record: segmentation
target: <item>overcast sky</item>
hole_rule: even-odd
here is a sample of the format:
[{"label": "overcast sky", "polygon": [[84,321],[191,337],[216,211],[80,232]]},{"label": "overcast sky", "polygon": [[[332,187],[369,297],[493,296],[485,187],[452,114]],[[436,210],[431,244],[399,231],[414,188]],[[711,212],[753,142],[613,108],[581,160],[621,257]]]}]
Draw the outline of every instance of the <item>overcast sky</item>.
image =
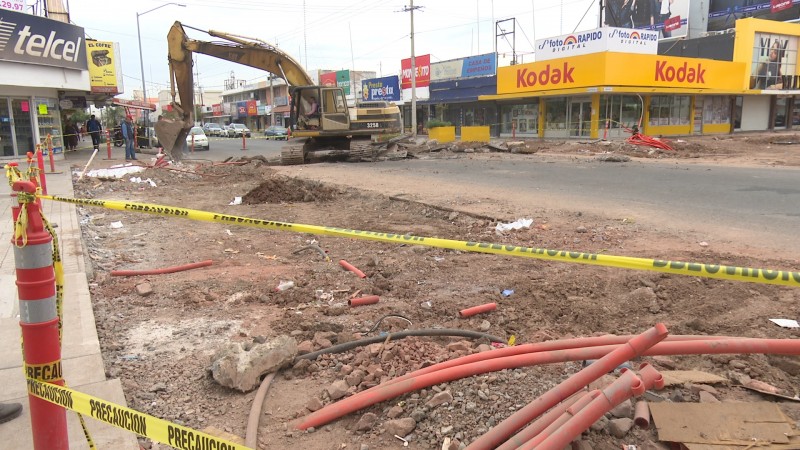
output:
[{"label": "overcast sky", "polygon": [[[179,0],[185,7],[169,5],[139,16],[145,76],[149,96],[154,97],[155,90],[168,89],[169,77],[166,59],[166,34],[175,20],[200,29],[211,29],[258,38],[273,44],[299,61],[309,73],[317,69],[351,69],[377,72],[378,76],[397,75],[400,70],[400,60],[410,56],[410,14],[402,10],[410,4],[401,0],[288,0],[272,1],[250,0]],[[495,46],[495,21],[511,19],[500,24],[507,33],[516,25],[516,35],[497,39],[497,49],[501,56],[500,66],[508,64],[503,54],[510,56],[514,36],[519,61],[528,62],[535,60],[532,53],[536,39],[598,27],[599,7],[595,0],[415,0],[414,26],[416,55],[430,54],[433,62],[492,52]],[[137,15],[170,2],[150,0],[104,2],[95,0],[69,0],[71,19],[77,25],[84,27],[87,35],[94,39],[120,42],[124,79],[125,97],[130,98],[134,89],[141,90],[141,74],[136,21]],[[251,83],[266,79],[266,72],[202,55],[197,60],[202,88],[220,91],[233,70],[236,78]],[[203,33],[187,29],[187,34],[194,39],[211,41],[218,40]]]}]

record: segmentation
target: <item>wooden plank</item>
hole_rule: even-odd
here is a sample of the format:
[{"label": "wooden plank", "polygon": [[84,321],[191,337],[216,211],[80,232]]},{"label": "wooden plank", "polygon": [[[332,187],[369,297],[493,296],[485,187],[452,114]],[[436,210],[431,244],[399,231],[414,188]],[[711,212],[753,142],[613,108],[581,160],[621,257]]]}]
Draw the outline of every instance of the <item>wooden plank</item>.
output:
[{"label": "wooden plank", "polygon": [[665,381],[665,386],[681,385],[686,383],[705,384],[714,384],[727,383],[728,379],[710,373],[694,370],[675,370],[671,371],[661,371]]}]

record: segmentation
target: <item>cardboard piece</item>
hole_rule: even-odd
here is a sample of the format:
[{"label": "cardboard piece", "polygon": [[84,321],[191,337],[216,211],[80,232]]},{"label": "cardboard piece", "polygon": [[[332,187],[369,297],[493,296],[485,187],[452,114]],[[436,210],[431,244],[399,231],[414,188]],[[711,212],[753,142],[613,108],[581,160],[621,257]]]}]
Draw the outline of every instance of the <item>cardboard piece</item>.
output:
[{"label": "cardboard piece", "polygon": [[661,371],[665,382],[665,386],[670,386],[679,385],[687,383],[702,384],[714,384],[727,383],[728,379],[706,372],[691,370],[674,370],[672,371]]},{"label": "cardboard piece", "polygon": [[[665,441],[682,443],[691,450],[720,450],[728,448],[741,450],[749,446],[756,446],[761,449],[770,444],[790,444],[789,436],[793,434],[792,425],[776,404],[767,402],[743,403],[679,403],[663,402],[650,404],[651,413],[660,441]],[[704,444],[699,446],[692,444]]]}]

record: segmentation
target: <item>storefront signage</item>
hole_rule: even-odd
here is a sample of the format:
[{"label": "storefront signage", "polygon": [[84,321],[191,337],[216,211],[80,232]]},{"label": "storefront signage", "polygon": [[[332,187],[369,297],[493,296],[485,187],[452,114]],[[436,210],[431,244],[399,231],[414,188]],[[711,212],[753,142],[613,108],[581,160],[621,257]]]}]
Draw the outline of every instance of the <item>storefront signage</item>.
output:
[{"label": "storefront signage", "polygon": [[258,115],[257,101],[253,100],[249,100],[251,101],[247,101],[247,115],[249,116],[253,116]]},{"label": "storefront signage", "polygon": [[336,86],[337,84],[336,76],[336,72],[328,72],[330,73],[321,74],[319,78],[320,84],[320,85],[325,86]]},{"label": "storefront signage", "polygon": [[364,101],[400,101],[400,95],[399,82],[397,76],[386,77],[366,80],[362,81],[362,97]]},{"label": "storefront signage", "polygon": [[223,115],[223,108],[221,104],[213,104],[212,107],[212,112],[213,116],[218,117]]},{"label": "storefront signage", "polygon": [[237,118],[242,118],[247,116],[247,103],[246,101],[236,102],[236,113],[234,116]]},{"label": "storefront signage", "polygon": [[536,57],[537,61],[549,60],[559,58],[609,51],[657,55],[659,34],[657,31],[641,30],[626,28],[607,27],[579,33],[559,36],[543,39],[536,41]]},{"label": "storefront signage", "polygon": [[771,0],[770,9],[771,13],[775,13],[791,8],[792,4],[792,0]]},{"label": "storefront signage", "polygon": [[336,77],[336,85],[344,90],[345,96],[350,94],[350,70],[340,70],[335,73]]},{"label": "storefront signage", "polygon": [[[431,73],[430,54],[415,57],[415,83],[416,87],[425,87],[429,86],[431,79]],[[404,89],[410,89],[412,86],[412,79],[411,58],[408,58],[401,60],[401,87]]]},{"label": "storefront signage", "polygon": [[[612,52],[606,52],[589,55],[583,55],[569,58],[504,67],[498,68],[497,94],[504,94],[573,88],[587,88],[605,86],[624,86],[657,87],[741,90],[745,67],[744,63],[693,58],[672,57],[657,55],[628,54]],[[639,70],[629,70],[634,66]]]},{"label": "storefront signage", "polygon": [[4,9],[14,11],[23,12],[27,9],[26,0],[0,0],[0,9]]},{"label": "storefront signage", "polygon": [[86,53],[89,60],[88,65],[90,79],[91,93],[100,93],[119,94],[117,82],[116,63],[116,56],[113,42],[90,40],[86,39]]},{"label": "storefront signage", "polygon": [[761,90],[780,90],[797,89],[797,65],[798,37],[766,33],[755,33],[753,54],[750,72],[750,89]]},{"label": "storefront signage", "polygon": [[479,55],[434,63],[430,65],[431,74],[430,80],[435,81],[482,76],[490,76],[496,73],[496,53],[489,53],[487,54]]},{"label": "storefront signage", "polygon": [[84,51],[84,28],[28,14],[11,11],[4,11],[0,20],[0,60],[46,65],[82,70],[87,70],[87,61]]}]

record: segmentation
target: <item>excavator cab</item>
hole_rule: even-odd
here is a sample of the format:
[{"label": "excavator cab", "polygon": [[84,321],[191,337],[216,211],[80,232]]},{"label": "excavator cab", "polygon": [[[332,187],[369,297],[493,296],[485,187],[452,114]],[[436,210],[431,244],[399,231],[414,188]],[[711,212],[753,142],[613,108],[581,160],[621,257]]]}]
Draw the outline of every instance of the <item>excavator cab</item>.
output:
[{"label": "excavator cab", "polygon": [[324,86],[294,87],[292,95],[292,109],[291,114],[294,125],[293,134],[297,137],[323,137],[329,134],[342,135],[342,130],[350,130],[350,116],[343,90],[337,87]]}]

